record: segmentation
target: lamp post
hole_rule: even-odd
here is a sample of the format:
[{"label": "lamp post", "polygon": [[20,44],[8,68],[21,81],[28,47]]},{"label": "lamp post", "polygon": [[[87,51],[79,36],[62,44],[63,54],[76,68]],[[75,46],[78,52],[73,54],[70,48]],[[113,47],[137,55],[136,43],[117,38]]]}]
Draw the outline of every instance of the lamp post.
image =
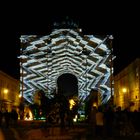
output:
[{"label": "lamp post", "polygon": [[112,52],[112,44],[113,36],[111,34],[109,37],[110,41],[111,53],[110,52],[111,57],[110,64],[110,81],[111,95],[111,104],[113,105],[114,100],[113,99],[113,86],[112,88],[113,75],[112,71],[113,65]]}]

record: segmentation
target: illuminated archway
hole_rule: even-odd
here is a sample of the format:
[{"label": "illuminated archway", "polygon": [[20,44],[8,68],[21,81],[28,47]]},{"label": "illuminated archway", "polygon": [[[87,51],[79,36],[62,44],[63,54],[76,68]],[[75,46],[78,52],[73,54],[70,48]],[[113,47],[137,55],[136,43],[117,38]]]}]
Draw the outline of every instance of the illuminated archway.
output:
[{"label": "illuminated archway", "polygon": [[[31,35],[22,35],[20,39],[21,39],[21,53],[20,57],[21,61],[20,62],[21,70],[20,72],[21,76],[20,81],[21,79],[21,92],[26,100],[31,103],[33,103],[33,96],[37,89],[43,90],[49,98],[53,97],[52,93],[57,86],[57,79],[61,74],[69,73],[75,75],[78,81],[78,98],[84,101],[86,97],[90,94],[91,89],[97,88],[101,94],[102,102],[103,104],[109,99],[111,95],[110,76],[113,69],[111,62],[112,54],[112,49],[110,45],[105,43],[106,39],[108,41],[110,36],[106,36],[103,40],[92,35],[83,35],[79,29],[57,29],[53,30],[51,34],[43,36]],[[103,95],[107,95],[105,99]]]}]

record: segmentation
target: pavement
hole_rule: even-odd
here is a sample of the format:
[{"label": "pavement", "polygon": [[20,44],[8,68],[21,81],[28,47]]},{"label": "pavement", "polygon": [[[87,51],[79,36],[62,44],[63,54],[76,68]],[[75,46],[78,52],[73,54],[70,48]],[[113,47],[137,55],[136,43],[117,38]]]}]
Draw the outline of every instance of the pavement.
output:
[{"label": "pavement", "polygon": [[105,137],[96,137],[92,135],[92,134],[88,132],[87,125],[85,124],[80,124],[73,126],[75,127],[62,129],[58,126],[48,126],[44,125],[44,122],[36,122],[38,121],[32,122],[26,122],[22,121],[24,122],[19,122],[17,126],[9,126],[9,128],[1,127],[0,132],[0,140],[140,140],[140,134],[138,133],[134,135],[130,136],[123,136]]}]

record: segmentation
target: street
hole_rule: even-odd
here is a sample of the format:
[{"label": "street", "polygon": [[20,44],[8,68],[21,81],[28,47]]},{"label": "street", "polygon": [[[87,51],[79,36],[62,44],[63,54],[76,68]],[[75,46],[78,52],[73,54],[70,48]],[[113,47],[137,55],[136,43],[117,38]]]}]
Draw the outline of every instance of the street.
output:
[{"label": "street", "polygon": [[1,128],[0,131],[0,140],[140,140],[140,135],[139,133],[134,135],[135,136],[114,136],[110,138],[106,137],[96,137],[89,133],[86,124],[78,124],[76,125],[72,128],[66,128],[62,130],[59,126],[46,126],[45,127],[44,122],[39,121],[33,122],[22,121],[17,124],[17,126],[11,126],[8,128]]}]

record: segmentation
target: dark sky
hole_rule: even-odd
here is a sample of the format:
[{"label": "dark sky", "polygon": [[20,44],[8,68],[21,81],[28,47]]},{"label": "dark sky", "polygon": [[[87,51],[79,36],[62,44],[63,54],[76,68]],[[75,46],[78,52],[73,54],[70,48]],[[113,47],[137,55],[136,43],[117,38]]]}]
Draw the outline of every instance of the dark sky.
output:
[{"label": "dark sky", "polygon": [[[68,17],[74,21],[74,22],[78,23],[79,27],[83,29],[83,34],[90,34],[102,36],[111,34],[114,36],[113,45],[114,53],[116,56],[116,58],[114,62],[114,67],[115,73],[117,73],[123,68],[129,64],[133,60],[140,55],[138,48],[139,48],[139,31],[140,27],[138,16],[134,15],[134,17],[132,14],[128,16],[129,12],[128,14],[124,13],[117,15],[119,14],[117,14],[112,17],[110,14],[106,13],[101,13],[98,17],[96,14],[86,15],[75,16],[70,16]],[[18,24],[14,22],[14,23],[9,26],[5,25],[7,26],[1,27],[1,29],[5,29],[1,32],[0,43],[1,41],[0,52],[0,70],[2,70],[14,77],[18,79],[19,77],[19,60],[18,60],[20,45],[19,40],[20,34],[36,34],[40,35],[41,34],[45,35],[50,33],[52,27],[52,23],[55,21],[62,21],[67,16],[48,16],[46,15],[45,19],[43,19],[39,18],[37,21],[37,17],[35,18],[30,19],[30,22],[24,19],[19,21],[18,20]]]}]

